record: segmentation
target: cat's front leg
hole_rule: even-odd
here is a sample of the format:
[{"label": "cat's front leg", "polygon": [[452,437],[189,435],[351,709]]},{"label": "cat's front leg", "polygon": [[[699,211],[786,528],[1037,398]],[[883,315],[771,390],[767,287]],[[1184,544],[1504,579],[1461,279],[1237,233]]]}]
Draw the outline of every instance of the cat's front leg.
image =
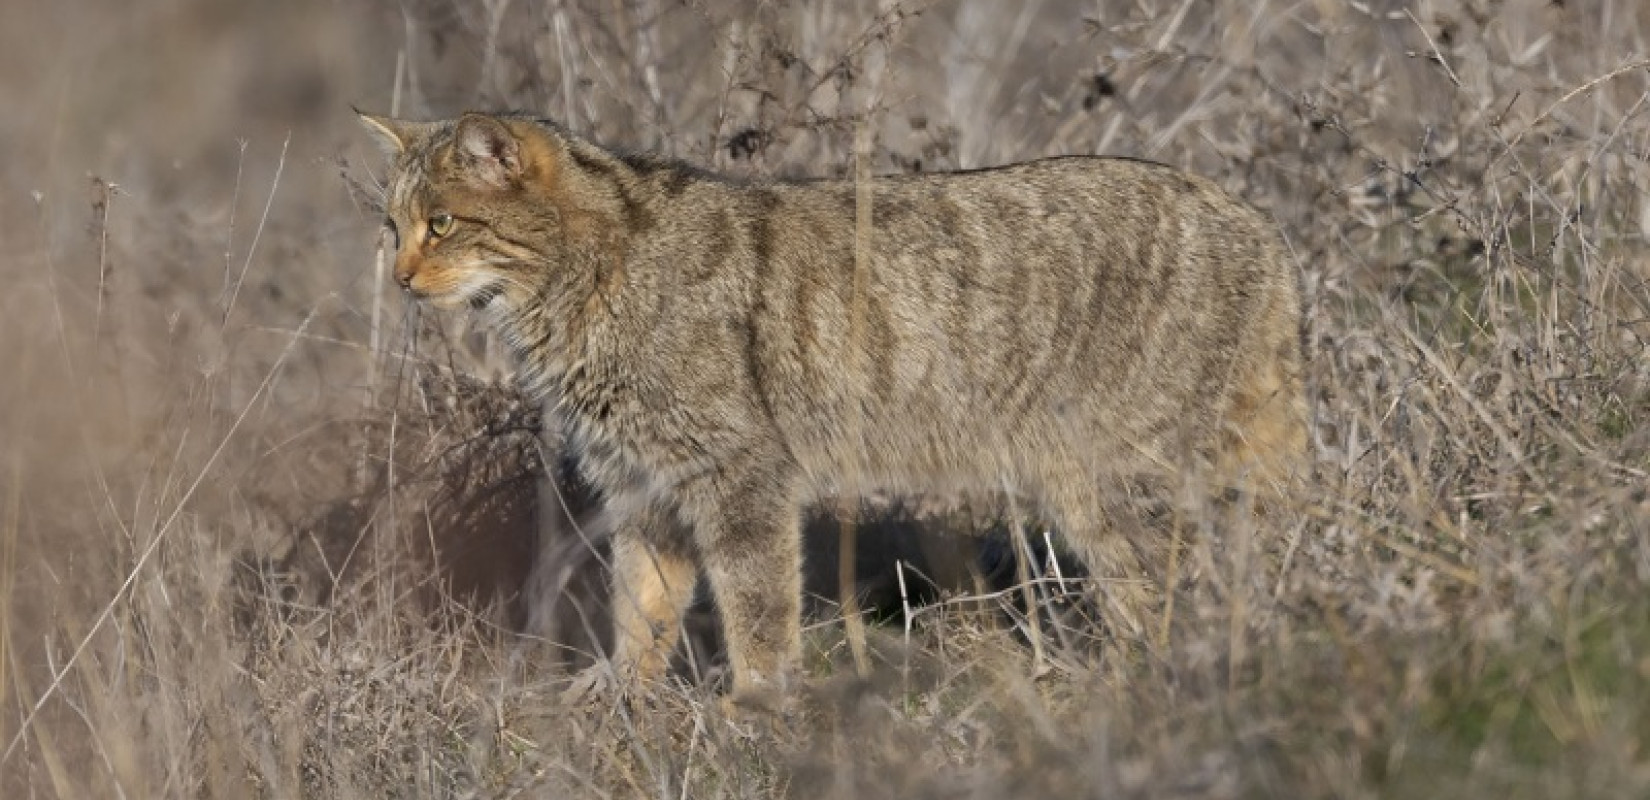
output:
[{"label": "cat's front leg", "polygon": [[683,618],[692,600],[699,571],[684,531],[672,510],[657,503],[650,503],[629,514],[615,526],[612,538],[611,596],[614,633],[612,659],[616,674],[623,679],[654,680],[666,674],[671,656],[680,637]]},{"label": "cat's front leg", "polygon": [[785,682],[800,665],[801,547],[800,512],[798,499],[799,475],[789,463],[779,458],[759,458],[747,454],[683,489],[682,512],[689,524],[720,613],[732,677],[733,700],[769,707],[783,697]]}]

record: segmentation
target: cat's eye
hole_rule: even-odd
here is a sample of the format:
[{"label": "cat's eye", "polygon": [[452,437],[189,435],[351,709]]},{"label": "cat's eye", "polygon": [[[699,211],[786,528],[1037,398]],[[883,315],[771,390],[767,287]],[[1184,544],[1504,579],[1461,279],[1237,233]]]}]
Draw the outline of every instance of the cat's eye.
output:
[{"label": "cat's eye", "polygon": [[451,231],[454,223],[454,218],[449,214],[438,214],[430,218],[428,222],[428,231],[431,238],[437,238],[445,236]]}]

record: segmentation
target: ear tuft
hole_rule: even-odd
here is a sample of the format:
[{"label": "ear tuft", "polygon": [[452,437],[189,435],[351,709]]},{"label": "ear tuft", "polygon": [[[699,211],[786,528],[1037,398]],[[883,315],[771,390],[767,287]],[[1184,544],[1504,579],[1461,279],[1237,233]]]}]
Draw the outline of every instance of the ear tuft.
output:
[{"label": "ear tuft", "polygon": [[364,127],[372,134],[386,156],[393,158],[406,151],[413,141],[424,134],[429,127],[428,123],[421,123],[399,120],[388,117],[368,114],[352,107]]},{"label": "ear tuft", "polygon": [[485,114],[467,113],[458,121],[454,137],[454,161],[467,179],[474,184],[486,188],[502,189],[517,184],[523,173],[522,143],[502,120]]}]

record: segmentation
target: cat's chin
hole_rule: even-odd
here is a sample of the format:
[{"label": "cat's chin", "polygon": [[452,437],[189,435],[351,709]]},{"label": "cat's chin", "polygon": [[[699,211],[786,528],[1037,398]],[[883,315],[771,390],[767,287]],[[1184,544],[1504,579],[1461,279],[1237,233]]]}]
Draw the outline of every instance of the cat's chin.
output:
[{"label": "cat's chin", "polygon": [[416,299],[425,306],[442,311],[450,311],[461,310],[469,307],[469,301],[467,297],[455,294],[446,294],[444,295],[415,295]]}]

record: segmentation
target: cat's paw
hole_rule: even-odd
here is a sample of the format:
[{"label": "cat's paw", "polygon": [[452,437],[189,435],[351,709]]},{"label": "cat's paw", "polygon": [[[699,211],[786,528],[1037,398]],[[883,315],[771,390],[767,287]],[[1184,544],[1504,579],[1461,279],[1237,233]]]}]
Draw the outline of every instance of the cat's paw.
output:
[{"label": "cat's paw", "polygon": [[562,704],[568,706],[581,706],[592,705],[606,701],[624,700],[626,693],[626,685],[635,682],[621,680],[619,674],[611,664],[604,662],[598,662],[574,675],[560,694]]},{"label": "cat's paw", "polygon": [[744,687],[720,698],[717,702],[720,718],[737,734],[746,738],[769,735],[788,729],[796,720],[797,708],[794,697],[771,686]]}]

